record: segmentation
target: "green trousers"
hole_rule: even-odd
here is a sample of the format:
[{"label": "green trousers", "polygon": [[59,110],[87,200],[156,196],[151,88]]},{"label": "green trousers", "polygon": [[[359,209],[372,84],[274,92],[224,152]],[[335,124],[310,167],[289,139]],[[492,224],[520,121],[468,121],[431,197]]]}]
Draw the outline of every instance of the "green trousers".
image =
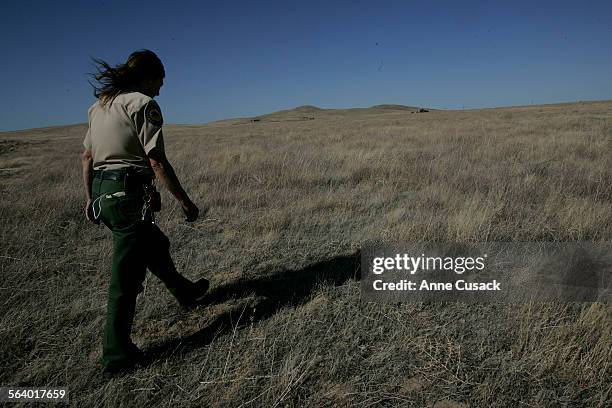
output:
[{"label": "green trousers", "polygon": [[107,367],[118,367],[130,364],[137,356],[139,350],[133,343],[130,335],[135,312],[136,296],[142,291],[147,268],[162,281],[171,293],[178,298],[192,288],[193,283],[177,272],[171,258],[169,251],[169,240],[160,229],[149,221],[142,221],[143,192],[140,186],[122,194],[124,190],[123,181],[101,180],[96,177],[93,181],[92,191],[94,199],[100,197],[94,204],[94,212],[99,218],[112,232],[113,242],[112,271],[108,293],[107,316],[104,333],[102,363]]}]

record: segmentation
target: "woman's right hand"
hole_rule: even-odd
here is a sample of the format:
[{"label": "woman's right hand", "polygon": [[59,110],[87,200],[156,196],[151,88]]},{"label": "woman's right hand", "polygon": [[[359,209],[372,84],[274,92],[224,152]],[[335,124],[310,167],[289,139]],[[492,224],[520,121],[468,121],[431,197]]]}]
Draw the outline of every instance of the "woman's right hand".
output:
[{"label": "woman's right hand", "polygon": [[95,219],[94,214],[92,200],[87,200],[85,208],[85,218],[90,222],[95,223],[93,224],[98,224],[98,221]]}]

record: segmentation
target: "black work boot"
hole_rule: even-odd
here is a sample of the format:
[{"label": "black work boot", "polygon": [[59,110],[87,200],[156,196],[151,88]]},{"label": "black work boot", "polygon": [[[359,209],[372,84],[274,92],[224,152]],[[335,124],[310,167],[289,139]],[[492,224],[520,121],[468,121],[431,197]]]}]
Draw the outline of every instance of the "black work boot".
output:
[{"label": "black work boot", "polygon": [[205,295],[209,288],[210,284],[208,280],[204,278],[202,278],[192,284],[190,288],[182,293],[176,297],[178,302],[181,307],[188,310],[193,308],[197,306],[199,300]]},{"label": "black work boot", "polygon": [[109,380],[113,378],[120,377],[124,375],[134,371],[138,367],[140,363],[144,362],[145,358],[145,353],[134,346],[133,355],[128,359],[118,364],[103,368],[102,374],[103,378]]}]

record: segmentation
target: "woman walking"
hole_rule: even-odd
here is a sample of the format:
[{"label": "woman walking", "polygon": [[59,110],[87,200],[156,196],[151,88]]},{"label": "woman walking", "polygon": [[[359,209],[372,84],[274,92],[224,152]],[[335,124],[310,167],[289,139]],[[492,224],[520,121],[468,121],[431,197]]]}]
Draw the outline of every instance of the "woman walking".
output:
[{"label": "woman walking", "polygon": [[94,94],[98,100],[88,110],[89,127],[84,142],[84,151],[82,156],[83,176],[87,201],[84,214],[88,220],[95,223],[101,221],[112,231],[113,243],[112,270],[108,294],[107,317],[104,333],[102,360],[105,376],[112,376],[132,367],[143,354],[132,341],[130,336],[135,310],[136,298],[141,291],[147,268],[160,279],[183,307],[192,307],[204,294],[210,285],[206,279],[191,282],[176,271],[169,250],[169,240],[154,223],[154,212],[159,210],[159,196],[151,182],[156,177],[178,201],[188,221],[195,221],[199,214],[198,208],[185,192],[165,154],[162,128],[163,120],[160,108],[153,98],[158,95],[165,76],[163,64],[153,51],[141,50],[131,54],[125,63],[113,67],[101,60],[94,60],[98,71],[95,75]]}]

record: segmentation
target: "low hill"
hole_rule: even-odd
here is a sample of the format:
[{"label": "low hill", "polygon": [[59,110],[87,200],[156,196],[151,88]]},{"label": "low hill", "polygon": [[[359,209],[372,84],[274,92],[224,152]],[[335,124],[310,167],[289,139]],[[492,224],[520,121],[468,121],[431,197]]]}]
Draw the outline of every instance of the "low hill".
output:
[{"label": "low hill", "polygon": [[295,111],[300,112],[309,112],[307,113],[314,112],[320,112],[324,110],[318,107],[311,105],[303,105],[295,108],[294,109]]},{"label": "low hill", "polygon": [[341,117],[353,117],[357,116],[364,117],[368,115],[374,115],[388,113],[417,113],[422,108],[390,104],[383,104],[365,108],[327,109],[321,108],[311,105],[305,105],[290,109],[281,110],[248,118],[239,118],[222,120],[211,122],[211,124],[221,125],[226,124],[231,124],[233,125],[251,123],[290,122],[327,119],[337,119]]},{"label": "low hill", "polygon": [[418,107],[414,107],[402,105],[392,104],[382,104],[380,105],[375,105],[371,107],[371,109],[375,109],[396,110],[407,110],[412,111],[420,109]]}]

